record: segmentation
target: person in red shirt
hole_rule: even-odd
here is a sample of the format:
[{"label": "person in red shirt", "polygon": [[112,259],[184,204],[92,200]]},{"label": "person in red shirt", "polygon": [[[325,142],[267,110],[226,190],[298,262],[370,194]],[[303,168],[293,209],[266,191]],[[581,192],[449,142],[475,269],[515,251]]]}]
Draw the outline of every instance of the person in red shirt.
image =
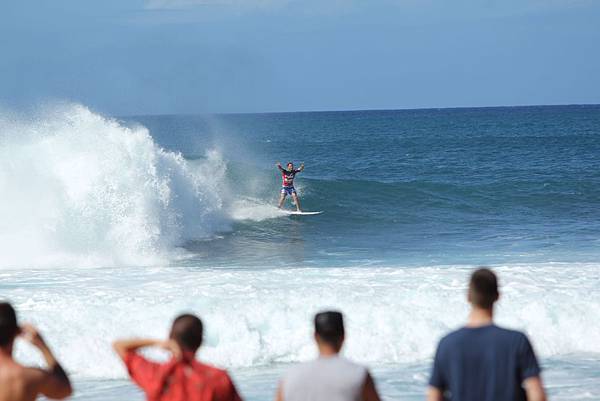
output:
[{"label": "person in red shirt", "polygon": [[[148,401],[242,401],[231,379],[226,371],[200,362],[195,359],[195,355],[202,342],[203,336],[203,326],[201,320],[193,315],[185,314],[177,317],[173,323],[168,340],[139,339],[121,340],[113,342],[113,347],[119,356],[124,362],[132,379],[145,393]],[[172,358],[167,362],[162,364],[148,360],[137,352],[141,347],[159,347],[171,352]]]}]

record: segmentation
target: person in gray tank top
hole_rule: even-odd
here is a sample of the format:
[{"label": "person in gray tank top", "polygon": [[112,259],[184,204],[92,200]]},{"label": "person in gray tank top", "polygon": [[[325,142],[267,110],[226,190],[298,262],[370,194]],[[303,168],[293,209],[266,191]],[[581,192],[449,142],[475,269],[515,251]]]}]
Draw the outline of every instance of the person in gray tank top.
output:
[{"label": "person in gray tank top", "polygon": [[315,360],[297,365],[290,369],[282,378],[276,396],[276,401],[379,401],[380,399],[373,380],[367,368],[349,360],[339,354],[343,344],[345,336],[342,313],[334,311],[325,311],[317,314],[314,319],[315,327],[315,338],[319,351],[319,357]]}]

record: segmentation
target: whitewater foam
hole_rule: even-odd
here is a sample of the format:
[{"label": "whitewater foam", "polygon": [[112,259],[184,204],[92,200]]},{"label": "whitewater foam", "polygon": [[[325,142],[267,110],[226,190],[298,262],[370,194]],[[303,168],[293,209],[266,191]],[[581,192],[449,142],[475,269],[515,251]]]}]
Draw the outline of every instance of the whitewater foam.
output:
[{"label": "whitewater foam", "polygon": [[230,214],[233,219],[237,220],[264,221],[262,220],[277,218],[286,216],[286,214],[272,204],[265,204],[261,199],[244,197],[243,199],[235,200],[232,204],[230,210]]},{"label": "whitewater foam", "polygon": [[103,117],[80,105],[69,105],[55,108],[32,119],[19,119],[0,117],[0,192],[3,198],[0,208],[0,268],[18,268],[27,267],[157,265],[172,259],[186,241],[211,237],[219,232],[228,230],[232,219],[243,218],[258,219],[272,217],[273,213],[258,201],[244,206],[228,206],[227,164],[217,150],[208,150],[203,160],[187,161],[180,154],[161,149],[144,126],[126,126],[113,119]]},{"label": "whitewater foam", "polygon": [[[316,311],[329,307],[338,308],[347,313],[348,335],[346,354],[353,358],[379,365],[399,363],[420,363],[430,360],[439,337],[463,323],[468,311],[465,299],[466,284],[470,268],[462,267],[385,268],[355,267],[323,269],[256,269],[252,270],[173,268],[71,270],[5,273],[1,281],[13,283],[3,289],[3,295],[15,303],[22,317],[39,325],[68,368],[79,377],[112,378],[125,376],[122,367],[110,347],[110,341],[119,337],[136,336],[165,337],[173,316],[184,311],[192,311],[202,316],[206,324],[206,342],[201,351],[202,358],[226,367],[254,367],[305,360],[314,356],[315,350],[311,338],[311,317]],[[496,318],[500,324],[524,330],[529,334],[536,349],[543,358],[584,355],[588,358],[600,358],[600,344],[591,333],[600,332],[600,283],[596,265],[498,266],[503,291]],[[18,355],[28,361],[39,361],[34,352],[20,343]]]}]

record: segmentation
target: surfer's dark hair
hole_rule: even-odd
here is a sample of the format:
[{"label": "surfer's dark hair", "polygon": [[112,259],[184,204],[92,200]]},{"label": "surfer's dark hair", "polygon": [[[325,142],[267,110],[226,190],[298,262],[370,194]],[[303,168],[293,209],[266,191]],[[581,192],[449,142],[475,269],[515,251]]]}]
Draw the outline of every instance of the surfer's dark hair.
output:
[{"label": "surfer's dark hair", "polygon": [[4,347],[10,344],[14,339],[19,332],[19,328],[17,322],[16,313],[14,309],[9,302],[0,302],[0,347]]},{"label": "surfer's dark hair", "polygon": [[476,306],[485,309],[491,309],[499,297],[497,277],[491,269],[484,268],[480,268],[471,275],[469,286],[469,301]]},{"label": "surfer's dark hair", "polygon": [[345,332],[342,313],[337,311],[322,311],[324,312],[317,313],[314,318],[315,332],[321,340],[332,346],[339,346],[343,340]]},{"label": "surfer's dark hair", "polygon": [[179,345],[183,349],[195,352],[200,346],[203,340],[203,325],[201,320],[197,316],[190,314],[182,314],[175,319],[171,327],[170,338],[176,341]]},{"label": "surfer's dark hair", "polygon": [[293,161],[292,163],[291,161],[287,163],[286,166],[292,165],[293,167]]}]

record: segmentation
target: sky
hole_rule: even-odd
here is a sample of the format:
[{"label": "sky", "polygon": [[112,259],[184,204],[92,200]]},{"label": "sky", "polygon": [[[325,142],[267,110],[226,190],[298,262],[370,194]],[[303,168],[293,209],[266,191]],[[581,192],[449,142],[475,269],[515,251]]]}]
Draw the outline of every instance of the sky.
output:
[{"label": "sky", "polygon": [[193,0],[22,0],[0,2],[0,106],[12,109],[31,108],[43,103],[57,101],[78,102],[106,114],[117,115],[377,109],[600,103],[600,0]]}]

